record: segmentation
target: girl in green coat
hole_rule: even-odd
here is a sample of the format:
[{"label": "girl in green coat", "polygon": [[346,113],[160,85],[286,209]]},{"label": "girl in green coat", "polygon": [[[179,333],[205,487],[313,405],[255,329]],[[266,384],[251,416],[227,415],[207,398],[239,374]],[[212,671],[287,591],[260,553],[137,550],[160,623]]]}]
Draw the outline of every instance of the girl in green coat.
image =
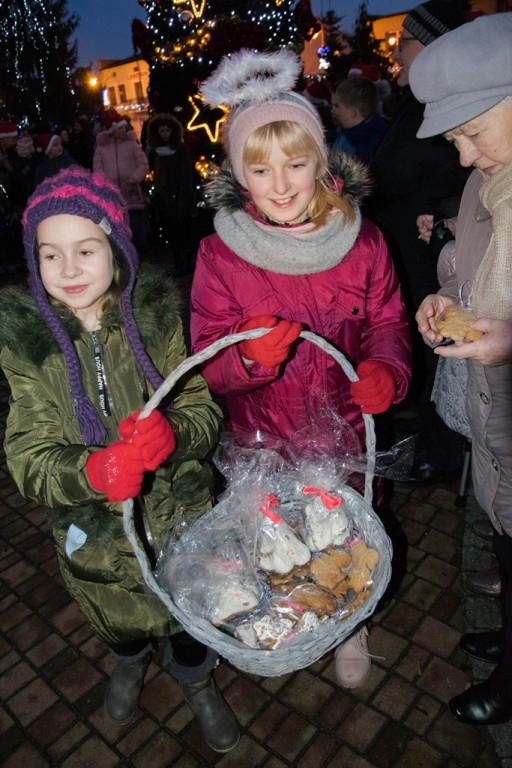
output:
[{"label": "girl in green coat", "polygon": [[136,710],[155,637],[171,636],[165,658],[170,672],[178,680],[210,746],[221,753],[235,747],[239,737],[238,723],[216,687],[211,673],[217,659],[215,653],[181,630],[160,600],[148,591],[122,525],[122,500],[135,498],[148,542],[158,555],[176,514],[200,512],[212,504],[205,470],[200,463],[214,445],[222,416],[201,376],[191,374],[174,389],[173,400],[137,423],[138,412],[171,371],[186,357],[177,294],[169,280],[153,273],[137,275],[137,253],[131,242],[127,216],[120,193],[102,174],[73,167],[40,183],[29,201],[23,219],[25,248],[31,293],[19,288],[6,289],[0,297],[0,362],[12,390],[5,442],[8,467],[22,494],[45,507],[53,530],[60,568],[68,590],[80,606],[97,636],[108,644],[117,661],[106,691],[105,709],[110,721],[126,723]]}]

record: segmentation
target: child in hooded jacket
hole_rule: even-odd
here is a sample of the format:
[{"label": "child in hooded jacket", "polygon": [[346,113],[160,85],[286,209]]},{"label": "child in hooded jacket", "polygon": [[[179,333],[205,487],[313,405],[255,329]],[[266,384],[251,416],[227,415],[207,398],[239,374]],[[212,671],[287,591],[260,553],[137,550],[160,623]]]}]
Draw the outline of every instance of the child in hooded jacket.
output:
[{"label": "child in hooded jacket", "polygon": [[6,288],[0,296],[0,362],[12,391],[4,446],[8,467],[22,495],[45,507],[52,530],[63,580],[97,636],[108,645],[117,662],[104,695],[106,716],[115,723],[126,723],[135,712],[152,650],[152,638],[172,636],[165,657],[170,672],[180,683],[186,699],[197,716],[207,742],[217,751],[227,751],[238,742],[238,725],[210,675],[218,656],[181,630],[159,598],[149,592],[123,528],[121,501],[133,497],[154,553],[159,554],[175,515],[198,513],[212,506],[207,473],[201,462],[216,442],[221,415],[201,375],[192,375],[174,389],[172,402],[139,421],[137,416],[150,396],[186,356],[177,292],[171,281],[152,271],[137,273],[137,255],[131,240],[126,211],[119,190],[103,175],[75,166],[43,181],[30,198],[23,219],[25,253],[31,292],[19,287]]},{"label": "child in hooded jacket", "polygon": [[[407,319],[395,272],[381,232],[361,216],[357,202],[366,178],[363,164],[342,154],[329,165],[322,124],[312,104],[290,89],[300,71],[300,61],[291,51],[266,54],[244,51],[225,58],[215,73],[201,86],[201,94],[212,108],[220,104],[232,106],[223,132],[228,162],[207,190],[217,211],[214,221],[216,232],[200,243],[191,295],[191,333],[194,353],[231,333],[259,327],[274,328],[263,337],[227,348],[204,365],[202,372],[212,390],[225,396],[230,431],[243,432],[259,430],[288,440],[296,431],[311,429],[322,413],[333,411],[352,426],[364,447],[365,431],[362,414],[380,414],[405,396],[411,373],[410,342]],[[365,627],[336,650],[338,681],[347,688],[360,686],[371,672]],[[313,345],[296,339],[303,328],[322,336],[342,352],[355,367],[359,380],[351,384],[337,362]]]}]

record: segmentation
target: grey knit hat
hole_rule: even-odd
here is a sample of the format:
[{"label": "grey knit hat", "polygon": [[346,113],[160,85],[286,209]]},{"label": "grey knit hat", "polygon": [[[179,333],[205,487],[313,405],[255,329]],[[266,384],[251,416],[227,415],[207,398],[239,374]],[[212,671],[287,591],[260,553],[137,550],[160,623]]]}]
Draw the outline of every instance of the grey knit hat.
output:
[{"label": "grey knit hat", "polygon": [[479,17],[443,36],[420,53],[411,65],[409,76],[410,86],[417,100],[426,104],[423,122],[416,136],[422,138],[437,135],[471,120],[497,104],[512,92],[512,12]]},{"label": "grey knit hat", "polygon": [[402,23],[403,27],[420,42],[426,46],[446,33],[460,26],[464,20],[461,3],[453,0],[430,0],[417,6],[409,12]]},{"label": "grey knit hat", "polygon": [[119,190],[102,173],[93,173],[78,166],[73,166],[45,180],[37,187],[29,200],[23,216],[23,239],[29,275],[28,280],[37,307],[59,344],[67,364],[71,391],[75,401],[74,408],[78,419],[83,440],[86,445],[101,444],[105,438],[106,433],[97,410],[84,392],[79,359],[72,341],[48,298],[40,276],[37,248],[37,228],[42,221],[52,216],[63,214],[75,215],[91,220],[105,232],[114,248],[115,256],[120,262],[122,284],[121,309],[126,335],[135,357],[144,374],[155,390],[163,381],[146,353],[133,316],[131,296],[138,265],[138,255],[132,243],[127,212]]}]

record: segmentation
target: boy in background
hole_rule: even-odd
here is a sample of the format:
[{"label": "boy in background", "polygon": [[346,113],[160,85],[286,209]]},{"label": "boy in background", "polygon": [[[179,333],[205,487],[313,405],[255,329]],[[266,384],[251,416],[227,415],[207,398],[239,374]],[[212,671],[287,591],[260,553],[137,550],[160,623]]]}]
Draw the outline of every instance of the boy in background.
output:
[{"label": "boy in background", "polygon": [[364,160],[371,160],[377,146],[387,129],[389,123],[378,113],[378,98],[377,89],[370,79],[362,77],[350,77],[338,85],[331,100],[331,109],[333,121],[340,126],[342,130],[333,145],[333,149],[340,149]]}]

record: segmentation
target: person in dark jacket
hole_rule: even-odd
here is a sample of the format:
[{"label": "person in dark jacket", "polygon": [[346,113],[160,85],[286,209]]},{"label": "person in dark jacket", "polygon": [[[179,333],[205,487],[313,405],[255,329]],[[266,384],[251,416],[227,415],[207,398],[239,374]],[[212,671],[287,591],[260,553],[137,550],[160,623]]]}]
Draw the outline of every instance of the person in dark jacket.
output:
[{"label": "person in dark jacket", "polygon": [[34,186],[36,186],[47,177],[55,175],[61,170],[69,167],[75,163],[64,148],[61,138],[57,134],[45,133],[37,136],[37,149],[41,152],[43,156],[36,165],[34,173]]},{"label": "person in dark jacket", "polygon": [[[311,103],[291,89],[300,70],[300,60],[289,50],[268,54],[244,51],[225,58],[216,72],[201,87],[203,97],[213,107],[223,104],[233,105],[224,132],[229,161],[208,190],[217,211],[214,233],[200,243],[191,294],[191,332],[194,352],[202,349],[225,335],[262,326],[274,329],[263,338],[241,343],[217,355],[204,366],[203,373],[213,391],[226,396],[230,430],[237,432],[260,430],[286,440],[299,430],[311,430],[322,412],[346,420],[365,444],[363,413],[382,413],[405,396],[410,374],[410,344],[408,324],[397,279],[384,239],[374,224],[362,218],[356,199],[367,177],[367,165],[341,155],[339,162],[347,166],[329,166],[322,121]],[[363,626],[336,650],[336,669],[340,685],[351,688],[361,686],[371,673],[367,644],[367,630]],[[351,384],[339,366],[307,343],[295,343],[303,326],[320,335],[341,350],[354,366],[360,380]]]},{"label": "person in dark jacket", "polygon": [[77,164],[92,170],[95,145],[95,138],[90,124],[86,117],[78,116],[74,123],[69,142],[68,150],[70,155]]},{"label": "person in dark jacket", "polygon": [[187,274],[193,271],[195,253],[198,243],[194,235],[194,216],[197,216],[197,198],[194,177],[195,172],[192,157],[189,149],[183,140],[183,127],[179,120],[170,114],[160,113],[151,119],[148,129],[148,141],[150,149],[148,155],[150,168],[153,172],[153,192],[150,205],[151,225],[154,236],[171,247],[176,274]]},{"label": "person in dark jacket", "polygon": [[[28,198],[33,188],[34,158],[34,152],[18,152],[19,132],[16,123],[9,120],[0,120],[0,275],[7,272],[17,272],[21,275],[23,271],[23,250],[21,224],[21,218]],[[25,143],[23,136],[21,141]]]},{"label": "person in dark jacket", "polygon": [[193,375],[175,389],[172,403],[139,419],[141,409],[166,376],[186,357],[176,287],[168,280],[152,273],[137,274],[137,254],[130,237],[127,213],[120,192],[104,175],[75,166],[41,182],[29,201],[23,217],[25,252],[32,295],[20,288],[5,291],[0,298],[0,362],[12,391],[5,442],[8,467],[22,494],[45,507],[53,532],[62,578],[99,639],[107,644],[117,661],[105,694],[105,714],[114,723],[126,723],[135,713],[152,650],[152,638],[171,638],[164,657],[169,670],[178,681],[210,747],[224,753],[235,746],[239,738],[238,723],[217,688],[211,674],[218,655],[180,629],[161,599],[149,591],[123,526],[122,500],[134,498],[142,529],[157,554],[161,551],[176,514],[198,514],[212,506],[207,474],[201,462],[215,443],[221,416],[201,375]]},{"label": "person in dark jacket", "polygon": [[430,0],[410,11],[403,21],[403,28],[393,57],[401,67],[396,83],[403,89],[401,99],[388,129],[375,153],[373,161],[375,192],[370,204],[369,214],[381,229],[385,237],[397,270],[410,318],[414,353],[414,370],[411,392],[417,399],[419,411],[418,442],[415,461],[409,478],[404,478],[402,482],[413,485],[434,480],[440,473],[457,469],[462,464],[462,437],[449,429],[438,415],[430,398],[438,359],[425,347],[417,330],[414,316],[424,296],[438,289],[437,268],[437,252],[433,253],[422,239],[418,238],[417,219],[420,214],[433,213],[436,221],[456,216],[464,184],[469,174],[459,166],[456,149],[438,135],[422,142],[415,136],[423,118],[424,106],[415,99],[408,84],[409,67],[417,55],[437,38],[460,25],[464,19],[459,0]]}]

